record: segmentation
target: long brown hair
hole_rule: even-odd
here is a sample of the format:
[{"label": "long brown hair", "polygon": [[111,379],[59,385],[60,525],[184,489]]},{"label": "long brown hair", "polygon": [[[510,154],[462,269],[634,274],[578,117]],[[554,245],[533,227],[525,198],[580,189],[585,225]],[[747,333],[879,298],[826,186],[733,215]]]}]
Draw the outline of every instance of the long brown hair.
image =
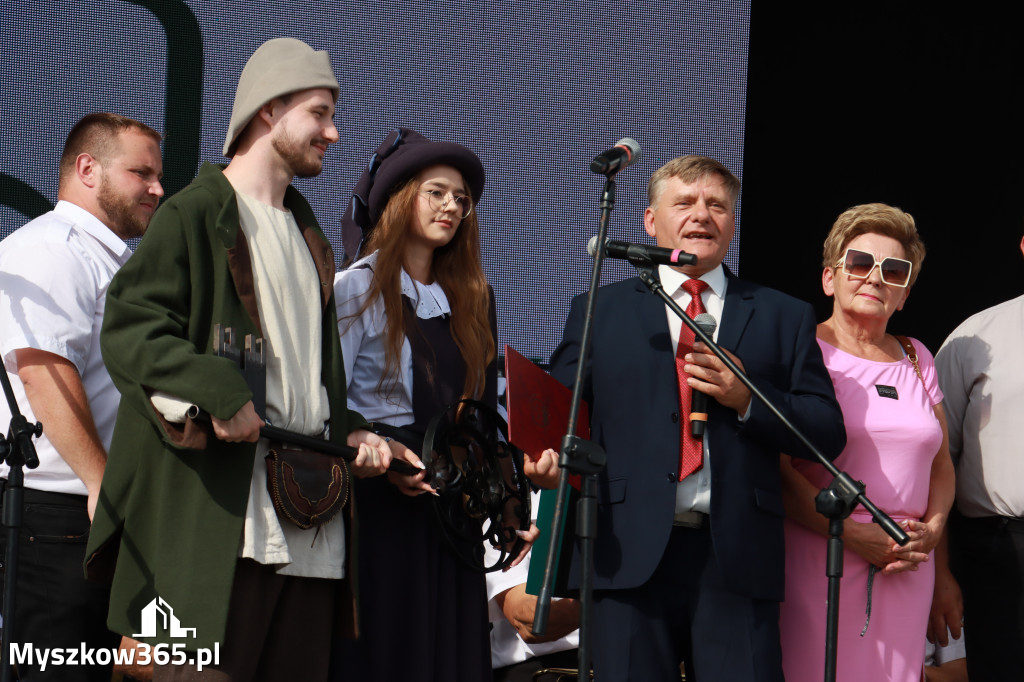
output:
[{"label": "long brown hair", "polygon": [[[465,363],[466,375],[462,398],[482,398],[486,382],[486,369],[495,356],[496,350],[489,317],[490,289],[482,268],[477,214],[475,210],[462,221],[450,243],[433,250],[432,274],[448,298],[451,314],[451,333]],[[385,341],[385,370],[378,384],[378,392],[389,393],[397,380],[401,351],[405,338],[405,308],[401,299],[401,274],[404,262],[406,236],[416,215],[419,181],[419,174],[395,188],[364,248],[367,253],[377,252],[377,259],[365,301],[354,316],[362,315],[379,295],[384,304],[386,318]]]}]

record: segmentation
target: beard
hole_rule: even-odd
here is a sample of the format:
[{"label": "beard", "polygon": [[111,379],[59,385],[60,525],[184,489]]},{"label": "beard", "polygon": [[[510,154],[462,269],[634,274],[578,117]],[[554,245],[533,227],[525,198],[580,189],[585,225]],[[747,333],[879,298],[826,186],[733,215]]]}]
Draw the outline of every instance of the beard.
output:
[{"label": "beard", "polygon": [[117,190],[113,184],[104,177],[100,183],[97,196],[98,205],[105,213],[112,224],[107,226],[122,239],[141,237],[145,232],[150,220],[150,216],[142,216],[137,213],[138,205],[127,195]]},{"label": "beard", "polygon": [[293,176],[304,178],[317,177],[322,171],[324,161],[316,156],[311,156],[313,139],[307,143],[301,143],[289,135],[286,129],[282,129],[279,134],[274,136],[272,140],[272,147],[292,171]]}]

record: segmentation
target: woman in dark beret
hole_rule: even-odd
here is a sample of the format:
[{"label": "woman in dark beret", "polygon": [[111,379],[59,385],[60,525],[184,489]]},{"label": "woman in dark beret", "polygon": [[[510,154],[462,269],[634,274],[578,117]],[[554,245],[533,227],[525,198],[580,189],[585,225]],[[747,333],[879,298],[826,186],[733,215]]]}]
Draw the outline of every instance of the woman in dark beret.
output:
[{"label": "woman in dark beret", "polygon": [[[350,407],[373,422],[401,428],[392,430],[394,455],[418,466],[423,434],[432,418],[459,398],[472,398],[496,408],[496,331],[494,298],[481,264],[476,205],[483,191],[485,172],[477,155],[463,145],[433,141],[404,127],[392,133],[378,149],[356,187],[345,223],[346,251],[365,255],[335,277],[335,293]],[[360,641],[344,644],[334,666],[336,680],[480,682],[491,678],[485,575],[462,564],[446,546],[430,506],[434,490],[421,473],[410,477],[392,472],[385,477],[355,482],[355,498],[359,524],[359,557]],[[349,247],[361,240],[358,251]]]}]

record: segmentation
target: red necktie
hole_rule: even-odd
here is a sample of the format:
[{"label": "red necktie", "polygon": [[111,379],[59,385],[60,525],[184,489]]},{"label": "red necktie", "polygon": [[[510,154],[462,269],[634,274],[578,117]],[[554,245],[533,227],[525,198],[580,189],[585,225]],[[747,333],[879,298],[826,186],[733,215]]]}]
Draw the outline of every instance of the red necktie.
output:
[{"label": "red necktie", "polygon": [[[684,356],[692,350],[695,337],[693,331],[682,322],[676,356],[676,366],[679,386],[681,439],[680,444],[680,467],[678,479],[680,481],[703,466],[703,440],[693,437],[689,416],[691,411],[692,390],[685,381],[690,375],[684,371]],[[686,314],[692,319],[706,310],[700,294],[708,287],[707,283],[698,279],[688,279],[682,283],[682,287],[692,298],[686,309]]]}]

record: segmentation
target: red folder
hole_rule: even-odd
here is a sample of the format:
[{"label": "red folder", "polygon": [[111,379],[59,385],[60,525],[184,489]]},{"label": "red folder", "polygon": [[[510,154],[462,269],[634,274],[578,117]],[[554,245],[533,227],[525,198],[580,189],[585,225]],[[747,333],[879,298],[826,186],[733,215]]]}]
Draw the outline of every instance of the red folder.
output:
[{"label": "red folder", "polygon": [[[547,447],[559,451],[563,437],[567,431],[572,392],[543,370],[506,344],[505,350],[506,402],[508,416],[509,440],[535,461]],[[538,595],[542,584],[548,555],[556,504],[556,490],[542,490],[535,521],[542,532],[533,547],[526,588],[527,594]],[[573,543],[563,537],[554,565],[556,578],[555,595],[569,596],[565,589],[567,570],[559,571],[559,565],[569,566]],[[589,441],[590,436],[588,404],[582,401],[578,415],[576,435]],[[563,505],[562,528],[573,528],[576,523],[566,523],[574,506],[570,504],[571,490]],[[580,476],[571,475],[568,482],[579,491]]]},{"label": "red folder", "polygon": [[[506,404],[508,414],[509,440],[533,460],[537,460],[545,449],[550,448],[558,452],[563,437],[567,432],[572,392],[539,367],[510,346],[505,345]],[[580,405],[576,435],[584,439],[590,438],[588,405],[584,402]]]}]

